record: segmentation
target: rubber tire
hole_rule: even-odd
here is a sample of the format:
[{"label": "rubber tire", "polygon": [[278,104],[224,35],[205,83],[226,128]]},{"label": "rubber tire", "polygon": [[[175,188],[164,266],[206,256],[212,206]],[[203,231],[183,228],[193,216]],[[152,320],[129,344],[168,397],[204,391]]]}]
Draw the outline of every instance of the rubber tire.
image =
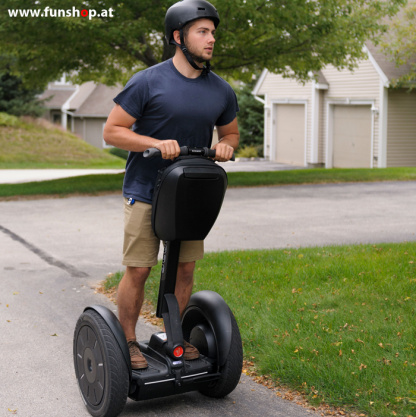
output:
[{"label": "rubber tire", "polygon": [[[103,318],[95,311],[91,310],[87,310],[80,317],[75,327],[73,349],[75,373],[82,398],[89,413],[95,417],[116,417],[121,413],[126,403],[129,390],[130,379],[127,367],[123,355],[117,342],[109,327]],[[103,388],[102,392],[98,393],[99,398],[95,405],[88,398],[84,390],[90,389],[94,383],[96,385],[97,378]],[[94,359],[88,362],[90,372],[85,372],[85,361],[82,357],[88,355]],[[88,346],[92,343],[83,341],[87,334],[87,339],[93,340],[95,345],[92,349]],[[102,366],[96,364],[98,358],[102,362]],[[88,383],[85,378],[96,379]],[[85,383],[80,382],[80,378],[81,376]],[[86,378],[84,374],[89,374]]]},{"label": "rubber tire", "polygon": [[230,351],[224,365],[220,367],[219,371],[221,374],[220,378],[216,381],[199,390],[199,392],[206,396],[213,398],[223,398],[232,392],[239,383],[242,371],[243,361],[243,353],[241,337],[238,326],[233,313],[229,310],[231,319],[232,329],[231,346]]}]

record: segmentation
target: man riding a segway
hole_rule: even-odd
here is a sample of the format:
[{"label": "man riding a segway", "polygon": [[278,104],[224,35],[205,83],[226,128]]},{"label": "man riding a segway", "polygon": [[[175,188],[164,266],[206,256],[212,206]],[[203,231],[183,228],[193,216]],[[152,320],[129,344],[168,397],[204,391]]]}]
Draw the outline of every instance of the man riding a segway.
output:
[{"label": "man riding a segway", "polygon": [[[211,147],[213,127],[217,126],[219,142],[216,146],[216,161],[228,161],[238,145],[239,137],[236,115],[238,108],[235,95],[230,86],[210,70],[210,60],[213,54],[216,29],[220,21],[217,11],[213,5],[204,0],[184,0],[175,4],[167,11],[165,19],[165,34],[167,42],[176,46],[176,52],[172,59],[138,73],[128,82],[125,88],[114,100],[117,104],[109,116],[104,132],[104,138],[108,144],[130,151],[127,163],[123,191],[125,202],[125,230],[123,263],[127,269],[119,286],[117,300],[120,321],[129,343],[133,369],[145,368],[147,364],[140,352],[136,340],[135,329],[143,301],[145,284],[152,266],[156,265],[160,242],[154,235],[150,223],[152,193],[158,171],[179,155],[181,146]],[[203,242],[183,242],[179,261],[176,294],[181,315],[187,305],[192,291],[195,262],[203,257]],[[146,161],[141,153],[152,147],[160,149],[163,159]],[[196,349],[186,343],[185,358],[194,359],[199,357]]]},{"label": "man riding a segway", "polygon": [[[116,417],[122,410],[128,397],[137,401],[194,391],[216,398],[221,398],[231,393],[238,384],[241,375],[243,354],[241,338],[236,320],[223,298],[213,291],[192,292],[195,261],[203,258],[203,241],[211,229],[220,211],[227,186],[227,176],[223,168],[213,161],[229,161],[240,142],[236,116],[238,106],[235,94],[228,83],[211,71],[210,64],[215,42],[214,36],[220,18],[213,5],[204,0],[183,0],[168,8],[165,19],[166,41],[176,46],[174,58],[135,74],[115,100],[116,105],[110,114],[104,130],[104,138],[107,143],[129,151],[123,188],[125,218],[123,260],[126,270],[119,286],[117,299],[119,319],[107,308],[97,305],[86,307],[75,326],[73,348],[75,373],[83,400],[90,414],[96,417]],[[135,330],[144,297],[144,286],[152,267],[157,264],[160,241],[164,242],[163,262],[156,315],[164,320],[165,331],[154,333],[148,341],[137,342]],[[216,125],[219,141],[211,150],[213,130]]]}]

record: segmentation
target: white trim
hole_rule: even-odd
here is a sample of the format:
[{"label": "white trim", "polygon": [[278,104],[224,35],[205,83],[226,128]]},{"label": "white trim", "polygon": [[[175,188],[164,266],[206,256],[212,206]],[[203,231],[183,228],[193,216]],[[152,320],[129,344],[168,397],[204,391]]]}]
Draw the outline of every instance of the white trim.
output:
[{"label": "white trim", "polygon": [[257,95],[259,90],[261,86],[264,81],[265,78],[268,73],[268,69],[266,68],[264,68],[252,92],[252,94],[256,96]]},{"label": "white trim", "polygon": [[314,80],[312,84],[311,109],[311,136],[310,143],[311,149],[310,160],[309,162],[313,164],[318,163],[319,133],[319,128],[320,106],[320,92],[317,88]]},{"label": "white trim", "polygon": [[67,115],[71,115],[73,118],[73,113],[69,112],[69,107],[70,109],[69,103],[78,92],[79,90],[79,85],[76,85],[75,91],[71,94],[69,98],[65,101],[61,107],[62,116],[61,118],[61,122],[62,128],[67,129]]},{"label": "white trim", "polygon": [[328,90],[329,88],[329,84],[325,83],[314,83],[314,88],[320,90]]},{"label": "white trim", "polygon": [[263,127],[263,154],[265,158],[270,160],[270,145],[268,142],[270,135],[267,135],[267,130],[266,128],[267,124],[267,120],[270,116],[271,115],[270,106],[267,106],[267,94],[265,94],[264,118]]},{"label": "white trim", "polygon": [[380,101],[380,108],[378,120],[379,126],[379,144],[378,167],[381,168],[387,168],[387,139],[388,117],[388,88],[380,81],[380,95],[379,93]]},{"label": "white trim", "polygon": [[326,143],[326,147],[325,168],[333,168],[333,107],[336,105],[371,105],[371,139],[370,164],[370,168],[374,167],[373,159],[374,157],[374,147],[375,131],[374,127],[375,123],[375,100],[367,100],[353,99],[345,98],[347,99],[333,100],[328,100],[326,104],[327,108],[327,114]]},{"label": "white trim", "polygon": [[107,143],[104,139],[104,134],[103,134],[106,123],[105,121],[102,125],[102,148],[105,149],[113,148],[114,146],[107,144]]},{"label": "white trim", "polygon": [[266,108],[266,101],[253,93],[252,94],[256,100],[263,104]]},{"label": "white trim", "polygon": [[307,164],[307,136],[308,114],[308,100],[296,99],[284,98],[286,99],[277,99],[271,100],[271,106],[272,110],[271,119],[271,134],[270,159],[275,160],[276,156],[276,144],[277,146],[276,137],[276,122],[275,124],[276,118],[277,105],[282,104],[299,104],[304,105],[305,116],[304,127],[304,158],[303,165],[306,166]]},{"label": "white trim", "polygon": [[270,114],[271,107],[267,105],[267,94],[268,93],[264,94],[264,99],[260,98],[257,94],[268,73],[267,68],[264,68],[253,90],[252,89],[252,94],[256,100],[263,104],[264,108],[264,127],[263,152],[263,156],[270,159],[271,143],[269,146],[267,142],[266,126],[267,122],[267,118]]},{"label": "white trim", "polygon": [[105,118],[107,119],[109,115],[107,114],[79,114],[73,113],[73,117],[80,118],[78,119],[89,118]]},{"label": "white trim", "polygon": [[380,77],[381,80],[384,86],[385,87],[389,87],[390,83],[388,78],[383,71],[379,65],[376,60],[366,46],[364,45],[363,50],[367,53],[368,57],[374,68]]}]

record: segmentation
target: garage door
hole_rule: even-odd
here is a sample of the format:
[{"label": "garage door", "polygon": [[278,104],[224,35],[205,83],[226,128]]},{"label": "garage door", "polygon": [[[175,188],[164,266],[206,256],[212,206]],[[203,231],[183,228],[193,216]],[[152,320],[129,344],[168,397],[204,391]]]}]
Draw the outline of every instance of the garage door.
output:
[{"label": "garage door", "polygon": [[367,168],[371,167],[371,106],[346,106],[336,105],[333,109],[333,166],[340,168]]},{"label": "garage door", "polygon": [[276,150],[275,159],[277,162],[303,166],[305,162],[305,106],[296,104],[278,104],[276,112]]}]

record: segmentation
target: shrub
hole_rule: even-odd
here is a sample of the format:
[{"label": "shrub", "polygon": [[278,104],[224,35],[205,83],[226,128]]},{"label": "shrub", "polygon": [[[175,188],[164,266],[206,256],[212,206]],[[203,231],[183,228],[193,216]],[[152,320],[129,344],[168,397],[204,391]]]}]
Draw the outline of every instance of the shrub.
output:
[{"label": "shrub", "polygon": [[0,126],[16,126],[19,124],[19,120],[18,117],[8,114],[4,112],[0,112]]},{"label": "shrub", "polygon": [[129,152],[125,150],[114,147],[111,147],[108,152],[113,155],[123,159],[127,160]]},{"label": "shrub", "polygon": [[254,146],[246,145],[238,149],[237,154],[236,156],[242,158],[253,158],[259,157],[259,154],[258,147]]}]

